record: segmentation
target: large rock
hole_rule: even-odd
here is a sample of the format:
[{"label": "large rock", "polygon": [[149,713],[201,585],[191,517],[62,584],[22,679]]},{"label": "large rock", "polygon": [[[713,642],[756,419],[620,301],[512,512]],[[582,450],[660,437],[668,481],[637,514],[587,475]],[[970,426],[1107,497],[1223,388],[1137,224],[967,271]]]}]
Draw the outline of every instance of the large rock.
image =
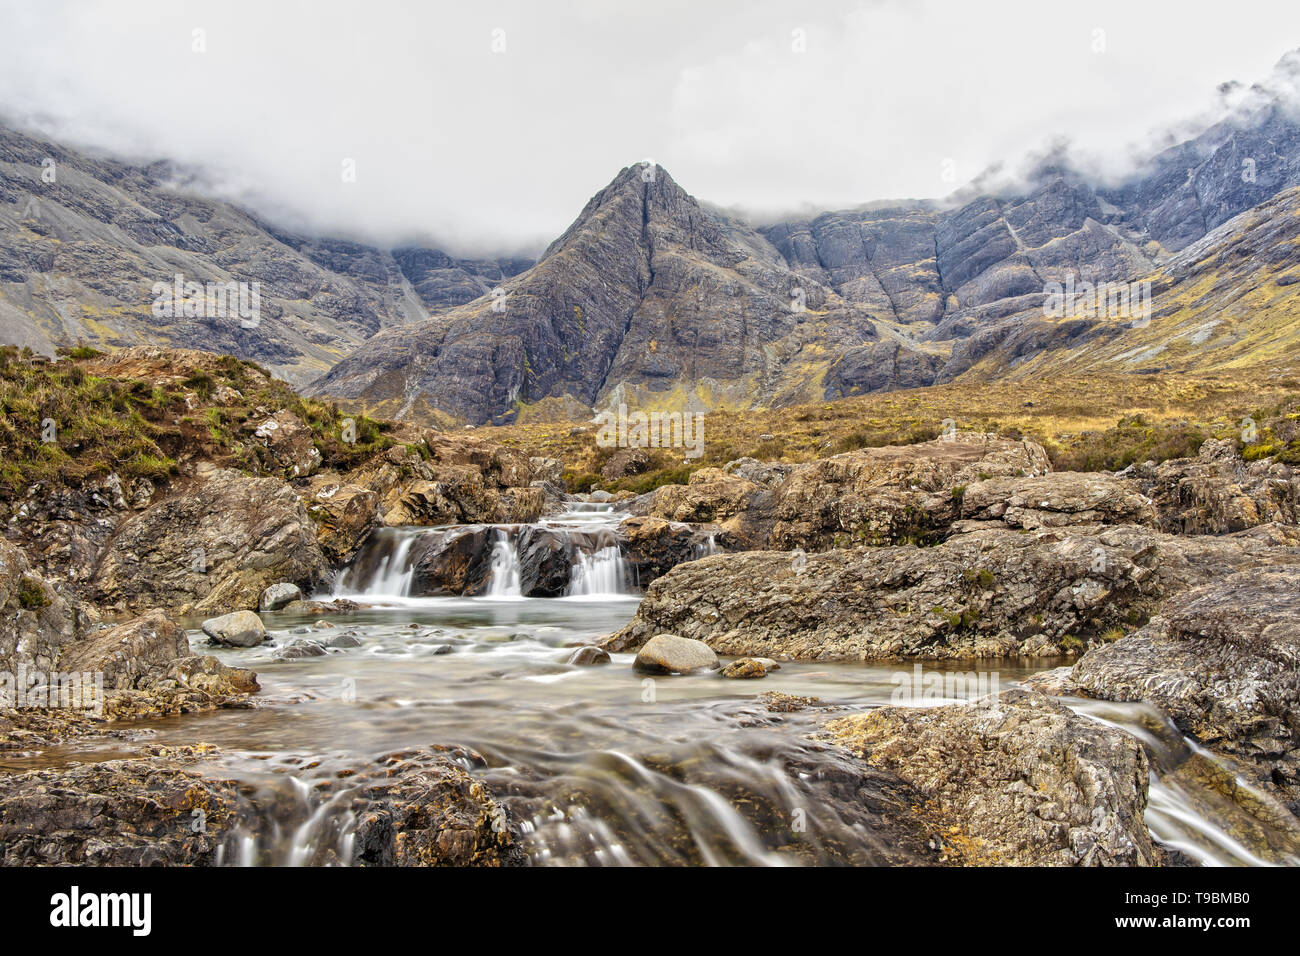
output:
[{"label": "large rock", "polygon": [[258,610],[264,612],[280,610],[293,601],[301,600],[303,596],[300,588],[295,584],[284,582],[280,582],[265,589],[260,596],[258,604]]},{"label": "large rock", "polygon": [[1016,478],[1046,474],[1051,466],[1043,447],[1028,441],[1014,441],[981,434],[960,432],[936,440],[910,445],[861,449],[795,467],[779,482],[753,467],[736,467],[731,474],[711,467],[693,473],[688,484],[663,486],[634,508],[638,512],[673,521],[716,522],[739,547],[818,550],[862,544],[878,545],[907,542],[929,543],[944,537],[952,523],[961,517],[964,490],[984,478]]},{"label": "large rock", "polygon": [[1163,861],[1144,823],[1150,764],[1136,738],[1078,715],[1044,695],[1014,689],[970,704],[930,708],[888,707],[835,720],[826,726],[837,741],[850,747],[874,767],[895,773],[923,794],[942,829],[957,831],[946,841],[965,846],[968,863],[987,865],[1150,866]]},{"label": "large rock", "polygon": [[0,537],[0,670],[15,671],[19,662],[38,670],[49,671],[63,648],[76,639],[77,623],[74,607],[41,575],[32,570],[24,553],[5,539]]},{"label": "large rock", "polygon": [[348,475],[348,482],[373,490],[379,498],[378,511],[383,523],[389,526],[529,522],[539,518],[545,502],[545,488],[532,486],[534,470],[528,458],[516,450],[475,439],[407,427],[398,436],[412,441],[389,449],[384,454]]},{"label": "large rock", "polygon": [[1167,535],[1130,524],[1110,527],[1084,526],[1028,532],[989,529],[956,536],[934,547],[872,547],[814,553],[754,552],[718,555],[679,565],[650,585],[632,621],[602,643],[610,651],[635,650],[656,634],[671,633],[703,641],[720,654],[815,659],[863,659],[1037,656],[1074,655],[1115,627],[1132,627],[1156,612],[1170,595],[1216,580],[1232,570],[1298,560],[1300,539],[1293,528],[1264,527],[1241,535],[1188,537]]},{"label": "large rock", "polygon": [[1143,628],[1117,642],[1094,649],[1076,663],[1063,690],[1105,700],[1148,701],[1168,713],[1183,732],[1192,735],[1215,751],[1242,761],[1265,787],[1276,790],[1300,811],[1300,684],[1297,680],[1297,665],[1300,660],[1300,567],[1299,563],[1224,575],[1221,580],[1186,592]]},{"label": "large rock", "polygon": [[317,524],[318,542],[325,556],[332,564],[343,565],[351,562],[379,519],[379,494],[374,490],[340,480],[335,474],[331,473],[316,478],[302,498],[309,515]]},{"label": "large rock", "polygon": [[680,563],[697,559],[726,549],[731,540],[715,525],[695,525],[646,516],[625,518],[618,530],[625,540],[625,558],[638,584],[643,587]]},{"label": "large rock", "polygon": [[[423,534],[412,544],[409,559],[413,567],[409,594],[419,596],[475,595],[484,593],[489,586],[492,574],[491,554],[497,531],[482,524],[444,529],[433,529]],[[368,553],[365,560],[372,560]]]},{"label": "large rock", "polygon": [[1269,522],[1297,523],[1300,519],[1300,476],[1293,467],[1268,459],[1252,462],[1243,461],[1232,440],[1209,440],[1203,444],[1196,458],[1168,460],[1156,466],[1138,466],[1132,469],[1135,478],[1155,503],[1163,530],[1188,534],[1235,532]]},{"label": "large rock", "polygon": [[699,670],[712,670],[717,668],[719,663],[716,653],[702,642],[669,634],[658,634],[647,641],[637,653],[633,666],[637,670],[655,673],[684,674]]},{"label": "large rock", "polygon": [[198,752],[188,751],[180,762],[151,759],[120,760],[0,776],[0,862],[8,866],[47,865],[105,865],[110,866],[215,865],[219,849],[239,820],[238,784],[230,780],[212,780],[193,769]]},{"label": "large rock", "polygon": [[292,489],[278,478],[258,478],[201,464],[193,481],[181,484],[171,495],[123,521],[102,557],[91,586],[95,599],[120,611],[163,606],[177,613],[207,613],[255,607],[264,588],[279,581],[309,581],[323,574],[327,562],[316,540],[316,529]]},{"label": "large rock", "polygon": [[286,480],[291,480],[308,477],[319,469],[322,461],[321,455],[315,444],[311,430],[298,416],[287,410],[281,410],[257,423],[250,423],[256,445],[264,451],[266,464]]},{"label": "large rock", "polygon": [[203,631],[214,643],[234,647],[251,647],[262,643],[266,637],[265,627],[258,615],[250,611],[237,611],[229,614],[203,621],[201,627]]},{"label": "large rock", "polygon": [[964,519],[976,521],[998,521],[1009,527],[1029,529],[1100,523],[1112,524],[1127,523],[1155,526],[1157,522],[1156,510],[1151,500],[1141,493],[1136,482],[1123,480],[1108,473],[1053,472],[1045,475],[982,480],[961,489],[961,514]]},{"label": "large rock", "polygon": [[141,617],[117,626],[93,632],[85,638],[65,647],[58,660],[58,670],[66,672],[102,672],[105,689],[121,689],[133,687],[154,668],[166,666],[176,659],[188,656],[191,651],[184,631],[161,610],[154,610]]}]

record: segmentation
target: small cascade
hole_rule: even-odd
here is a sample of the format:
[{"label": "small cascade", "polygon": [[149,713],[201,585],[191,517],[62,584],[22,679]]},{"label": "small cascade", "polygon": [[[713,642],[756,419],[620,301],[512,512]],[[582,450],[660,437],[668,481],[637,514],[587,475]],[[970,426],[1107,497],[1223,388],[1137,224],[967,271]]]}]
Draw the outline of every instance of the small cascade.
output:
[{"label": "small cascade", "polygon": [[700,544],[695,545],[695,549],[697,558],[701,558],[720,553],[722,550],[717,543],[716,538],[716,534],[709,534],[705,542]]},{"label": "small cascade", "polygon": [[626,595],[630,593],[627,587],[628,568],[618,544],[613,544],[591,553],[580,552],[575,556],[569,586],[566,593],[571,596]]},{"label": "small cascade", "polygon": [[488,585],[487,596],[493,598],[517,598],[522,597],[520,564],[514,541],[504,529],[498,529],[491,557],[491,578]]},{"label": "small cascade", "polygon": [[414,573],[414,563],[410,561],[412,547],[419,536],[428,529],[400,527],[378,529],[358,559],[338,576],[333,596],[350,595],[372,597],[387,596],[404,596],[408,594]]}]

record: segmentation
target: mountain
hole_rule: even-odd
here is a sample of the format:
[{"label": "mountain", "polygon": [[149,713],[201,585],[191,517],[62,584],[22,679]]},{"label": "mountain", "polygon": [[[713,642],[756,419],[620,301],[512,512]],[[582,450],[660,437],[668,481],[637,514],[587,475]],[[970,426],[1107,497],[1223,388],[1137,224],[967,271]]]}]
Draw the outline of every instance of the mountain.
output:
[{"label": "mountain", "polygon": [[659,166],[627,167],[589,202],[575,222],[547,249],[535,267],[504,283],[502,297],[486,297],[421,322],[382,331],[310,387],[310,392],[358,400],[401,416],[417,396],[434,396],[437,405],[476,423],[499,419],[539,403],[587,408],[602,400],[707,408],[716,404],[781,403],[818,391],[827,356],[880,340],[881,333],[866,311],[788,267],[762,238],[710,215]]},{"label": "mountain", "polygon": [[[882,203],[754,228],[720,210],[702,207],[660,167],[626,168],[597,195],[533,268],[504,283],[505,299],[482,298],[424,321],[384,330],[310,386],[313,394],[338,396],[386,414],[410,414],[425,402],[476,423],[532,417],[577,416],[622,402],[641,408],[764,407],[977,377],[1070,371],[1059,350],[1130,370],[1161,353],[1152,343],[1174,311],[1203,324],[1226,300],[1197,292],[1216,266],[1191,259],[1198,250],[1232,271],[1235,302],[1252,289],[1288,290],[1277,260],[1235,255],[1233,229],[1288,236],[1294,203],[1287,198],[1252,219],[1241,215],[1300,185],[1300,125],[1294,107],[1300,87],[1299,50],[1282,59],[1269,82],[1251,89],[1225,118],[1196,137],[1152,155],[1137,174],[1118,186],[1095,184],[1059,152],[1042,160],[1012,187],[969,187],[950,201]],[[1083,311],[1049,322],[1043,308],[1056,284],[1149,283],[1159,295],[1154,324]],[[1251,295],[1267,309],[1246,319],[1290,328],[1289,293]],[[1206,350],[1184,364],[1195,368],[1229,353]],[[1234,332],[1240,342],[1255,338],[1254,327]]]},{"label": "mountain", "polygon": [[[383,249],[339,238],[308,237],[278,228],[230,203],[209,199],[167,163],[133,166],[71,150],[24,134],[0,130],[0,337],[46,351],[76,341],[105,346],[158,342],[250,357],[317,396],[332,396],[380,414],[429,420],[445,412],[470,423],[589,417],[595,407],[689,409],[768,407],[953,381],[1068,374],[1073,370],[1194,370],[1267,361],[1275,370],[1294,360],[1293,232],[1300,175],[1300,50],[1284,56],[1267,83],[1228,91],[1238,104],[1198,136],[1157,151],[1121,183],[1099,183],[1060,148],[1012,179],[992,171],[945,201],[888,201],[757,226],[692,198],[661,166],[629,166],[600,191],[540,258],[461,259],[432,248]],[[154,315],[152,287],[179,274],[196,281],[259,282],[263,317],[254,329],[228,319]],[[1044,313],[1051,289],[1071,283],[1151,285],[1153,313],[1137,322],[1084,309],[1054,318]],[[57,183],[42,181],[45,159],[56,163]]]},{"label": "mountain", "polygon": [[[385,250],[345,240],[306,238],[271,226],[235,205],[205,197],[166,163],[136,166],[74,150],[34,136],[0,127],[0,339],[49,353],[58,345],[80,342],[103,347],[167,344],[235,354],[259,362],[297,385],[314,378],[379,329],[475,298],[532,263],[520,259],[461,261],[427,247]],[[259,282],[260,318],[255,329],[226,317],[155,316],[154,283],[172,284],[177,273],[189,282]]]}]

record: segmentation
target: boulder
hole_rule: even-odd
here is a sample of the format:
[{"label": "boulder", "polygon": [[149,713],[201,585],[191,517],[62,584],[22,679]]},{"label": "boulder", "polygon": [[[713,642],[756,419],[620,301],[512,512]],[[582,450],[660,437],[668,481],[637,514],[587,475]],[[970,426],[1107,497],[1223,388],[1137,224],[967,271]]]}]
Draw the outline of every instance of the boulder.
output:
[{"label": "boulder", "polygon": [[326,571],[326,560],[317,542],[315,526],[291,488],[281,480],[201,465],[194,480],[180,484],[170,496],[125,519],[105,550],[91,584],[94,599],[118,610],[142,610],[162,606],[178,614],[216,612],[255,607],[262,592],[273,582],[314,580]]},{"label": "boulder", "polygon": [[251,647],[262,643],[266,637],[265,627],[258,615],[250,611],[238,611],[203,621],[200,627],[213,643],[233,647]]},{"label": "boulder", "polygon": [[643,448],[623,448],[614,452],[601,468],[601,476],[607,480],[614,480],[642,473],[651,465],[652,459],[650,454]]},{"label": "boulder", "polygon": [[589,645],[575,649],[566,661],[567,664],[577,666],[590,666],[610,663],[611,658],[608,653],[601,648]]},{"label": "boulder", "polygon": [[780,665],[775,661],[769,658],[740,658],[725,665],[719,672],[720,677],[732,679],[753,679],[765,677],[773,671],[779,669]]},{"label": "boulder", "polygon": [[296,584],[282,582],[270,586],[263,591],[259,599],[258,610],[262,612],[270,612],[280,610],[293,601],[301,600],[303,596],[301,590]]},{"label": "boulder", "polygon": [[282,648],[276,656],[276,660],[285,661],[324,656],[327,652],[326,647],[318,642],[299,638],[290,642]]},{"label": "boulder", "polygon": [[834,739],[862,756],[873,767],[895,773],[923,794],[947,843],[964,849],[964,862],[977,865],[1148,866],[1163,862],[1144,821],[1150,768],[1147,757],[1135,737],[1085,718],[1045,696],[1016,688],[969,704],[929,708],[888,707],[831,721],[826,727]]},{"label": "boulder", "polygon": [[485,593],[491,578],[491,553],[497,530],[481,525],[424,531],[412,545],[408,560],[412,563],[413,571],[409,593],[415,596],[472,595]]},{"label": "boulder", "polygon": [[647,641],[638,651],[633,666],[637,670],[655,673],[684,674],[704,669],[711,670],[718,668],[717,655],[703,642],[670,634],[658,634]]}]

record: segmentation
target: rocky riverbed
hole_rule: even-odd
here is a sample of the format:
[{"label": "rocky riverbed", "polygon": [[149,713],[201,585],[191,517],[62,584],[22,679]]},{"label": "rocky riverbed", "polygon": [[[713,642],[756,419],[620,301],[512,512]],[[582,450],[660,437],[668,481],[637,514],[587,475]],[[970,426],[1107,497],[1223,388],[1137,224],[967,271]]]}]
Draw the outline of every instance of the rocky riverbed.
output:
[{"label": "rocky riverbed", "polygon": [[[743,459],[640,496],[569,495],[558,463],[468,435],[398,425],[365,456],[325,451],[307,409],[251,408],[237,455],[196,446],[167,481],[126,480],[112,471],[63,488],[35,487],[4,505],[0,558],[0,858],[6,863],[478,865],[676,863],[763,863],[1144,865],[1291,862],[1300,859],[1300,706],[1297,681],[1300,481],[1285,463],[1241,460],[1227,443],[1208,441],[1197,457],[1134,466],[1121,473],[1058,473],[1034,442],[963,433],[903,447],[861,449],[799,466]],[[112,367],[182,391],[205,367],[199,354],[135,348],[115,355]],[[218,388],[194,402],[239,402]]]}]

